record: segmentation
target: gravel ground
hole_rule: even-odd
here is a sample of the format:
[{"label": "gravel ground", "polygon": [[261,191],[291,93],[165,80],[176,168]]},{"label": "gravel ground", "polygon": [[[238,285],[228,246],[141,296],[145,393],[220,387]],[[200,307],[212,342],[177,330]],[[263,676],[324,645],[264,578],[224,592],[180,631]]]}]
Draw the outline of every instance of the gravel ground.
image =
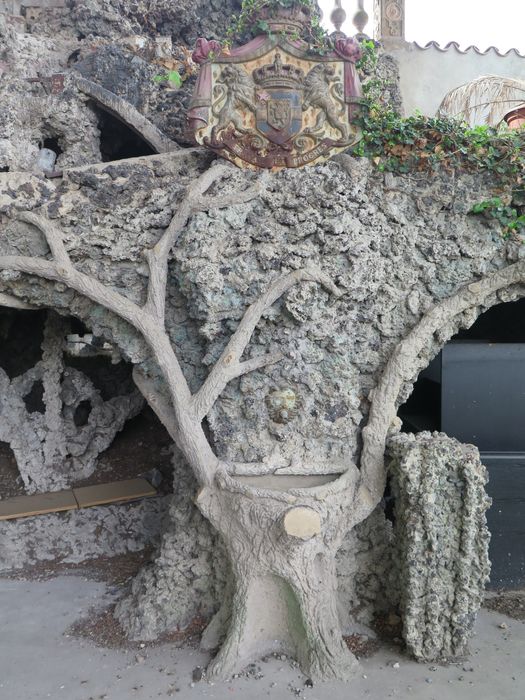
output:
[{"label": "gravel ground", "polygon": [[525,695],[525,624],[501,613],[484,610],[480,614],[471,657],[455,664],[443,665],[419,665],[404,656],[397,647],[382,645],[370,658],[363,658],[359,675],[350,683],[311,684],[285,657],[271,658],[252,665],[245,674],[227,683],[213,685],[196,681],[209,658],[190,643],[180,647],[173,641],[154,645],[113,648],[101,646],[87,636],[79,636],[76,631],[82,624],[113,604],[122,591],[119,586],[74,575],[36,580],[0,579],[0,618],[2,622],[2,650],[0,654],[0,697],[19,700],[63,699],[68,700],[146,700],[174,697],[190,700],[203,698],[257,700],[269,697],[277,700],[298,697],[310,700],[346,700],[353,698],[376,700],[416,698],[420,700],[522,700]]},{"label": "gravel ground", "polygon": [[509,591],[489,596],[485,602],[485,607],[490,610],[500,613],[519,621],[525,622],[525,592],[521,591]]}]

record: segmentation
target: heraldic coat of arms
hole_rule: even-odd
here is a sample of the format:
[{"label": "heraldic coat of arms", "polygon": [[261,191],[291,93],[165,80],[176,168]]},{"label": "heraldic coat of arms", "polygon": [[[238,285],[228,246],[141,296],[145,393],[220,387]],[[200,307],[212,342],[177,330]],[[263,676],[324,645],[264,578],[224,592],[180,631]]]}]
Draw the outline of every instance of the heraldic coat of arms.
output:
[{"label": "heraldic coat of arms", "polygon": [[192,59],[200,65],[200,72],[188,114],[189,126],[197,142],[211,149],[241,167],[278,169],[303,166],[324,160],[356,143],[360,137],[359,129],[351,122],[359,108],[362,93],[354,62],[360,57],[360,47],[353,39],[344,37],[334,39],[332,47],[321,55],[312,54],[308,43],[298,37],[298,25],[277,16],[275,31],[265,32],[241,47],[224,49],[219,42],[199,39]]}]

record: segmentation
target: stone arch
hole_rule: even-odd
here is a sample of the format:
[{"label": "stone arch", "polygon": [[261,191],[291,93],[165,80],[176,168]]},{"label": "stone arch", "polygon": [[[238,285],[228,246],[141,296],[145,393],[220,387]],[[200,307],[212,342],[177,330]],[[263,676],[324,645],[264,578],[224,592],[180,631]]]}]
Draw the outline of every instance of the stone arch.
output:
[{"label": "stone arch", "polygon": [[91,81],[79,76],[74,80],[78,90],[90,98],[101,108],[117,118],[137,134],[154,150],[158,153],[164,153],[179,150],[179,146],[165,135],[161,130],[145,117],[131,104],[110,91]]},{"label": "stone arch", "polygon": [[491,299],[494,295],[513,286],[525,282],[525,261],[521,261],[486,276],[480,280],[469,284],[450,297],[442,301],[429,310],[403,340],[397,345],[388,362],[378,383],[371,393],[371,404],[368,422],[363,431],[363,449],[361,459],[361,473],[363,481],[372,489],[376,497],[381,498],[385,480],[384,459],[386,443],[390,429],[396,417],[399,400],[405,385],[411,383],[425,364],[421,356],[439,333],[438,350],[452,335],[460,324],[456,322],[464,313],[475,312],[473,320],[484,310],[498,302],[497,298]]},{"label": "stone arch", "polygon": [[22,300],[8,294],[0,293],[0,307],[4,307],[17,309],[22,310],[36,310],[41,307],[38,307],[33,305],[25,302]]}]

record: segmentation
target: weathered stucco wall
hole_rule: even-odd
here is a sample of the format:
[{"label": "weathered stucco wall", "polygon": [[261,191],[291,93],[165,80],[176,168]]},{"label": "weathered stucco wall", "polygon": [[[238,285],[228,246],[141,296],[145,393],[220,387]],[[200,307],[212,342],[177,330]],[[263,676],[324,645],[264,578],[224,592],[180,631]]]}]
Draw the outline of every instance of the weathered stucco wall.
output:
[{"label": "weathered stucco wall", "polygon": [[492,48],[482,52],[473,47],[462,52],[454,43],[444,49],[435,44],[422,47],[412,42],[388,43],[386,49],[399,65],[400,83],[404,112],[408,116],[417,111],[429,116],[435,115],[445,95],[455,88],[481,76],[494,75],[510,78],[523,79],[525,68],[525,57],[513,49],[503,54]]}]

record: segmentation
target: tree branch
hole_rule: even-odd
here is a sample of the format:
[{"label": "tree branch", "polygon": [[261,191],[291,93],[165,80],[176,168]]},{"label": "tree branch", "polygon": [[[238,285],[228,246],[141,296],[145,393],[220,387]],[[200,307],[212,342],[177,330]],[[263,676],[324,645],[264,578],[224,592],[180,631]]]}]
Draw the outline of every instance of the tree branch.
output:
[{"label": "tree branch", "polygon": [[175,242],[193,214],[203,211],[208,211],[214,208],[222,208],[253,200],[260,194],[267,181],[266,172],[260,177],[256,185],[242,192],[224,196],[204,197],[205,193],[225,174],[232,171],[232,166],[221,162],[217,162],[188,187],[181,203],[170,224],[156,245],[144,253],[149,268],[150,276],[147,299],[145,309],[156,316],[158,320],[164,324],[169,255]]},{"label": "tree branch", "polygon": [[170,252],[177,238],[188,222],[192,212],[191,202],[187,194],[179,207],[170,224],[157,244],[151,249],[145,251],[144,256],[147,262],[150,274],[147,295],[147,299],[144,309],[148,313],[154,315],[164,327],[168,271],[168,260]]},{"label": "tree branch", "polygon": [[272,283],[268,290],[255,302],[247,309],[236,330],[219,359],[216,363],[202,386],[192,399],[192,406],[196,416],[202,419],[207,415],[226,386],[231,380],[249,372],[269,364],[273,364],[281,359],[276,353],[241,362],[241,358],[262,315],[282,296],[291,288],[297,284],[307,281],[319,283],[335,296],[340,297],[342,293],[328,276],[319,269],[314,267],[299,270],[283,275]]},{"label": "tree branch", "polygon": [[[201,425],[201,421],[197,420],[191,410],[191,392],[164,328],[160,326],[156,317],[137,305],[121,294],[106,286],[98,280],[78,271],[67,256],[67,265],[45,259],[20,256],[0,256],[0,269],[17,271],[65,284],[72,289],[125,320],[140,333],[150,348],[153,356],[166,382],[169,391],[179,438],[178,445],[201,484],[212,484],[219,461],[212,451]],[[46,236],[50,235],[54,250],[58,251],[61,261],[65,262],[61,248],[62,237],[55,227],[48,226],[46,221],[32,214],[31,219],[25,218],[39,228]]]},{"label": "tree branch", "polygon": [[150,379],[146,373],[137,365],[134,365],[132,374],[134,382],[173,440],[178,444],[179,440],[179,436],[172,409],[168,396],[160,392],[155,385],[154,381]]},{"label": "tree branch", "polygon": [[37,228],[43,233],[51,251],[53,258],[58,265],[66,269],[72,268],[71,259],[65,248],[61,231],[50,221],[30,212],[23,212],[18,215],[18,220],[31,224]]},{"label": "tree branch", "polygon": [[241,358],[263,313],[294,285],[304,281],[318,282],[338,298],[342,294],[329,277],[320,270],[313,267],[295,271],[278,278],[262,296],[248,308],[223,353],[198,393],[193,398],[165,328],[164,318],[169,254],[177,236],[187,223],[192,213],[216,206],[225,206],[255,198],[265,185],[266,177],[261,177],[255,187],[250,188],[236,197],[203,197],[204,193],[232,166],[218,164],[205,173],[189,187],[182,203],[167,230],[157,245],[146,254],[150,270],[150,279],[146,304],[140,307],[125,296],[75,268],[65,247],[61,230],[48,220],[28,212],[20,214],[20,220],[35,226],[44,234],[53,256],[52,260],[22,256],[0,256],[0,269],[20,272],[63,284],[129,323],[146,341],[169,391],[169,402],[156,388],[146,375],[135,372],[137,385],[144,389],[145,396],[165,425],[181,450],[201,485],[211,485],[221,463],[213,452],[202,427],[202,420],[230,380],[257,369],[279,361],[283,356],[279,353],[270,353],[241,362]]},{"label": "tree branch", "polygon": [[284,359],[283,353],[279,352],[275,352],[254,357],[246,361],[238,363],[238,366],[236,376],[241,376],[257,370],[266,366],[272,365],[277,363]]},{"label": "tree branch", "polygon": [[170,253],[176,240],[188,222],[191,216],[195,211],[195,201],[203,195],[220,177],[228,171],[230,167],[218,162],[206,171],[195,181],[190,184],[169,226],[155,246],[144,253],[149,267],[150,275],[147,298],[145,309],[148,313],[152,313],[164,326],[168,270],[168,262]]}]

